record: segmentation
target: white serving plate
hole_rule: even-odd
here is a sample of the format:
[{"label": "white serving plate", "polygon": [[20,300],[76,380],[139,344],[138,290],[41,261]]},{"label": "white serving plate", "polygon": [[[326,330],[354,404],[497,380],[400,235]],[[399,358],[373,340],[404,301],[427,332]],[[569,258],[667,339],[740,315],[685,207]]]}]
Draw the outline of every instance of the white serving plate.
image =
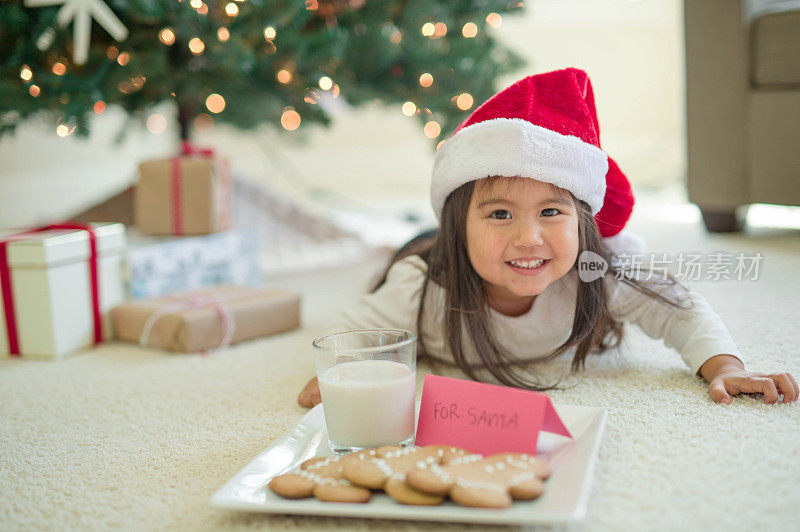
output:
[{"label": "white serving plate", "polygon": [[318,456],[330,456],[322,405],[313,408],[215,493],[209,502],[213,507],[253,512],[414,520],[502,524],[526,524],[567,523],[581,520],[585,517],[593,472],[607,413],[605,409],[583,406],[553,405],[575,440],[545,432],[540,432],[536,455],[550,462],[552,474],[545,484],[545,493],[535,501],[515,501],[510,508],[498,510],[461,507],[449,501],[437,506],[419,506],[401,505],[382,493],[376,493],[369,503],[359,504],[322,502],[315,499],[289,500],[274,494],[266,485],[271,479],[294,468],[307,459]]}]

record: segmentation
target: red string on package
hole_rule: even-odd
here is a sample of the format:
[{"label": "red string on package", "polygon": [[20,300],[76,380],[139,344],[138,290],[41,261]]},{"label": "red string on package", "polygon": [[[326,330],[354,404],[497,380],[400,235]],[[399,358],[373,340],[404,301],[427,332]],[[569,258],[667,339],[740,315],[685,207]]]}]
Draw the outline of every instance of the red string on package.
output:
[{"label": "red string on package", "polygon": [[229,345],[235,331],[235,323],[231,314],[224,302],[214,294],[194,292],[183,295],[181,300],[164,305],[153,312],[147,319],[144,325],[139,340],[140,347],[147,347],[151,335],[158,320],[167,315],[181,311],[201,308],[210,306],[219,313],[222,329],[222,337],[220,342],[214,349],[200,351],[200,354],[205,355],[209,352],[223,349]]},{"label": "red string on package", "polygon": [[[182,192],[181,194],[182,179],[180,163],[180,158],[183,156],[196,155],[209,158],[214,158],[214,150],[210,148],[202,148],[195,145],[186,140],[182,140],[180,154],[172,159],[171,189],[173,228],[174,235],[183,235]],[[222,216],[225,221],[229,215],[228,209],[231,187],[229,169],[226,160],[223,165],[222,173],[223,187],[226,194]]]},{"label": "red string on package", "polygon": [[9,352],[10,356],[20,356],[20,352],[10,268],[8,262],[7,247],[8,243],[36,233],[52,230],[82,230],[88,233],[90,249],[89,267],[92,301],[92,308],[94,331],[94,345],[102,342],[103,335],[99,299],[98,257],[95,231],[93,227],[87,224],[71,222],[60,224],[55,224],[32,229],[8,236],[0,241],[0,288],[2,292]]}]

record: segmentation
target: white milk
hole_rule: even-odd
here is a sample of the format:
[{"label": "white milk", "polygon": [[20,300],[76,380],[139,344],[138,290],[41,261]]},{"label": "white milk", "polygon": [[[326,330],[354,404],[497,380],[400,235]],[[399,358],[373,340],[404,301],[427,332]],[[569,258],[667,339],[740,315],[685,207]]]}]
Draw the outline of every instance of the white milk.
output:
[{"label": "white milk", "polygon": [[346,446],[373,447],[400,442],[410,437],[414,430],[416,375],[409,367],[402,363],[385,360],[364,360],[337,364],[325,370],[319,379],[319,384],[329,439],[336,444]]}]

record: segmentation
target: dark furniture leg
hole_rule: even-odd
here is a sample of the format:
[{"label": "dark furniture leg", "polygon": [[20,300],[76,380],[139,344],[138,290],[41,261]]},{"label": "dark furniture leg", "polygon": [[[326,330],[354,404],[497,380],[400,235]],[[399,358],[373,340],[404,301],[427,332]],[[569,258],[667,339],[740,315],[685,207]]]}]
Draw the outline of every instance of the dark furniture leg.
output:
[{"label": "dark furniture leg", "polygon": [[710,232],[739,232],[743,230],[745,221],[745,213],[737,213],[737,209],[723,210],[717,210],[700,207],[702,216],[706,229]]}]

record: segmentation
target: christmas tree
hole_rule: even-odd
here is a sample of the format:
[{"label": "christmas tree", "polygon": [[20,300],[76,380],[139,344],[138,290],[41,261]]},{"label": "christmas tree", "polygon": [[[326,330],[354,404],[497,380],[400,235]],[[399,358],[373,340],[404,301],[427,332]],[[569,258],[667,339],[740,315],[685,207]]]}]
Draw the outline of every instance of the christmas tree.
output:
[{"label": "christmas tree", "polygon": [[493,93],[496,77],[522,67],[522,59],[494,39],[492,29],[500,26],[502,14],[523,8],[518,0],[461,0],[442,2],[431,0],[239,0],[217,2],[210,0],[13,0],[0,3],[0,136],[13,131],[24,119],[48,112],[58,135],[88,134],[91,115],[103,113],[108,105],[120,106],[134,116],[144,116],[163,101],[174,101],[175,116],[161,117],[156,127],[165,127],[167,120],[179,120],[181,136],[188,139],[193,125],[218,121],[246,129],[265,124],[291,131],[331,121],[320,100],[341,97],[353,106],[376,101],[400,107],[406,116],[417,116],[427,136],[438,143],[464,119],[469,111]]}]

